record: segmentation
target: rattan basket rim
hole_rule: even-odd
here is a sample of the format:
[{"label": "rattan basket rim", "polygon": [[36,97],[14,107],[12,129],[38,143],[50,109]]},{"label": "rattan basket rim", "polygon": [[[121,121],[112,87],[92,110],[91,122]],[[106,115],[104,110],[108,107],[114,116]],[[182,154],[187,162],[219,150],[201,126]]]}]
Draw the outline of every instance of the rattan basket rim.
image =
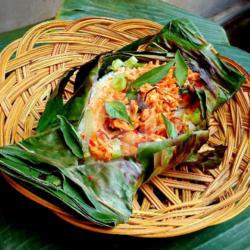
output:
[{"label": "rattan basket rim", "polygon": [[[239,191],[224,201],[218,202],[218,211],[215,210],[214,215],[216,215],[213,220],[208,216],[198,222],[191,223],[184,226],[182,230],[178,230],[178,227],[166,233],[165,231],[170,227],[168,226],[162,227],[156,226],[148,229],[147,223],[146,222],[144,228],[137,225],[137,227],[132,224],[124,224],[123,227],[118,226],[118,227],[111,229],[105,229],[97,227],[87,222],[81,221],[64,211],[60,208],[39,197],[31,192],[19,183],[9,176],[3,173],[4,177],[11,186],[19,192],[30,199],[50,209],[51,211],[64,220],[80,228],[102,233],[113,234],[121,234],[142,237],[151,237],[155,238],[160,237],[171,237],[193,232],[211,225],[223,222],[238,214],[250,204],[250,188]],[[24,37],[12,43],[0,54],[0,58],[8,49],[12,49],[12,47],[18,51],[20,44],[25,47],[28,43],[28,38],[32,38],[32,34],[36,38],[35,34],[40,27],[46,28],[46,25],[53,25],[56,27],[64,26],[65,33],[69,31],[75,32],[71,34],[77,34],[77,27],[87,27],[87,31],[92,35],[95,31],[95,29],[91,30],[91,26],[98,28],[102,25],[107,25],[109,31],[121,35],[118,39],[122,39],[122,37],[126,40],[132,33],[126,33],[128,30],[116,30],[115,27],[126,27],[130,25],[136,25],[134,26],[142,25],[149,26],[148,29],[150,29],[151,25],[160,29],[160,25],[147,20],[139,19],[119,20],[111,18],[93,17],[73,21],[53,21],[45,22],[33,28],[24,35]],[[224,210],[221,214],[220,207],[224,209],[223,204],[226,204],[230,198],[232,202],[237,202],[237,199],[244,200],[237,210],[232,213],[232,209]],[[222,59],[241,71],[247,78],[245,86],[249,87],[250,76],[248,74],[243,68],[232,60],[222,56]],[[15,69],[17,73],[22,67],[21,67]],[[1,92],[1,79],[0,77],[0,94]],[[60,46],[59,42],[53,47]],[[9,57],[7,61],[11,61]],[[85,32],[84,28],[82,30]]]}]

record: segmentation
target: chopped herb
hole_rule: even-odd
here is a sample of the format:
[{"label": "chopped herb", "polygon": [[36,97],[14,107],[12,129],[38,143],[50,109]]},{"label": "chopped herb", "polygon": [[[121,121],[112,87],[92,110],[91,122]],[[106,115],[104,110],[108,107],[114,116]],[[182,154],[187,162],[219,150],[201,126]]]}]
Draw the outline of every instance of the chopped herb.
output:
[{"label": "chopped herb", "polygon": [[169,138],[173,138],[177,137],[178,134],[173,123],[165,116],[162,113],[162,117],[166,128],[167,134]]},{"label": "chopped herb", "polygon": [[201,121],[201,113],[199,109],[200,108],[196,108],[194,112],[191,114],[185,115],[185,119],[189,120],[190,121],[195,125],[198,125]]},{"label": "chopped herb", "polygon": [[117,74],[119,75],[115,75],[112,82],[112,87],[117,91],[121,91],[125,89],[126,87],[126,80],[124,74]]},{"label": "chopped herb", "polygon": [[125,61],[125,65],[126,67],[130,67],[131,68],[136,66],[138,62],[138,60],[135,56],[131,56],[128,60]]},{"label": "chopped herb", "polygon": [[121,151],[121,143],[119,139],[117,138],[113,140],[112,143],[112,159],[116,159],[120,157],[121,157],[122,152]]},{"label": "chopped herb", "polygon": [[131,100],[136,99],[136,97],[138,93],[136,90],[133,90],[130,88],[128,89],[126,94],[128,99]]},{"label": "chopped herb", "polygon": [[120,67],[124,66],[124,62],[120,59],[117,59],[113,61],[111,67],[111,68],[113,71],[117,71]]}]

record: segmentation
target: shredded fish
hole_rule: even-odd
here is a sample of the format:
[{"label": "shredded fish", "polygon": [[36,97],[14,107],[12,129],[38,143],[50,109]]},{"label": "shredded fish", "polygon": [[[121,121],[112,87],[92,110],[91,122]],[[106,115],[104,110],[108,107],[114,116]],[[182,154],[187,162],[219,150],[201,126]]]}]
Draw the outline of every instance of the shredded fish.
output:
[{"label": "shredded fish", "polygon": [[[101,125],[98,131],[94,131],[89,140],[89,149],[92,156],[97,159],[106,161],[112,159],[112,140],[117,137],[121,143],[122,156],[131,156],[136,155],[139,143],[161,140],[167,138],[166,128],[163,121],[162,114],[168,118],[175,126],[178,133],[181,133],[188,129],[188,125],[178,116],[176,110],[183,105],[183,100],[179,93],[179,87],[174,76],[174,67],[172,67],[163,79],[157,83],[153,85],[146,83],[140,87],[138,94],[144,102],[146,108],[139,110],[139,105],[136,100],[128,100],[125,90],[121,91],[116,91],[112,88],[111,84],[113,77],[111,75],[106,79],[105,88],[101,90],[102,94],[91,104],[95,112],[101,113],[97,117]],[[132,121],[132,126],[125,121],[118,119],[112,119],[105,113],[104,106],[105,101],[113,101],[123,102]],[[159,61],[154,62],[150,62],[138,68],[128,68],[122,67],[118,69],[117,74],[124,74],[127,82],[132,82],[145,73],[160,65]],[[199,74],[189,69],[187,82],[201,82]]]}]

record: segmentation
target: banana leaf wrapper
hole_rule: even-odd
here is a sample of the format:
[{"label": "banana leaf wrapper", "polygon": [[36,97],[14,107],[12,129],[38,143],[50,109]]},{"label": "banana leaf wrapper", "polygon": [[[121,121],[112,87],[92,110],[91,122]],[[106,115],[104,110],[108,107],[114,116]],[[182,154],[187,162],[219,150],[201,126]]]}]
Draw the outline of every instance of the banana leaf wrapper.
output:
[{"label": "banana leaf wrapper", "polygon": [[[36,134],[16,144],[0,148],[0,170],[49,197],[53,197],[53,201],[62,204],[80,217],[102,227],[113,227],[120,223],[127,222],[132,212],[132,201],[135,194],[142,183],[161,173],[168,168],[175,167],[182,164],[204,168],[218,167],[223,157],[225,146],[213,147],[207,143],[209,134],[208,129],[208,119],[216,108],[230,99],[241,86],[245,79],[241,73],[219,59],[219,55],[212,52],[212,45],[201,40],[202,36],[194,25],[187,20],[178,19],[170,22],[158,34],[140,39],[124,47],[118,51],[100,55],[78,68],[74,68],[65,75],[53,93],[39,122]],[[134,55],[140,63],[155,60],[163,62],[170,62],[178,49],[192,70],[198,72],[205,83],[205,87],[195,89],[195,97],[199,100],[202,111],[203,119],[200,129],[189,133],[177,135],[177,137],[155,142],[140,143],[136,157],[120,158],[105,162],[92,159],[83,161],[84,149],[80,136],[84,114],[95,81],[109,72],[113,60],[118,59],[125,60]],[[75,75],[74,94],[65,104],[63,101],[63,92],[72,75]],[[141,46],[145,46],[143,50],[137,51]]]}]

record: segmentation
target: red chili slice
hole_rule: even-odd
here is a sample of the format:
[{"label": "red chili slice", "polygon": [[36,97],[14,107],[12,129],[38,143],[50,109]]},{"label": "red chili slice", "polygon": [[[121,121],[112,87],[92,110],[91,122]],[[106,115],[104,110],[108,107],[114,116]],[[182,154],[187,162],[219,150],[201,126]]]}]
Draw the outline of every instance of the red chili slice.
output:
[{"label": "red chili slice", "polygon": [[182,100],[186,103],[190,103],[191,99],[191,95],[189,94],[186,94],[182,95]]},{"label": "red chili slice", "polygon": [[194,86],[197,88],[200,88],[204,86],[202,82],[195,82]]},{"label": "red chili slice", "polygon": [[86,177],[88,178],[88,180],[92,181],[94,177],[90,175]]},{"label": "red chili slice", "polygon": [[94,146],[95,146],[95,142],[91,139],[89,141],[89,145]]}]

